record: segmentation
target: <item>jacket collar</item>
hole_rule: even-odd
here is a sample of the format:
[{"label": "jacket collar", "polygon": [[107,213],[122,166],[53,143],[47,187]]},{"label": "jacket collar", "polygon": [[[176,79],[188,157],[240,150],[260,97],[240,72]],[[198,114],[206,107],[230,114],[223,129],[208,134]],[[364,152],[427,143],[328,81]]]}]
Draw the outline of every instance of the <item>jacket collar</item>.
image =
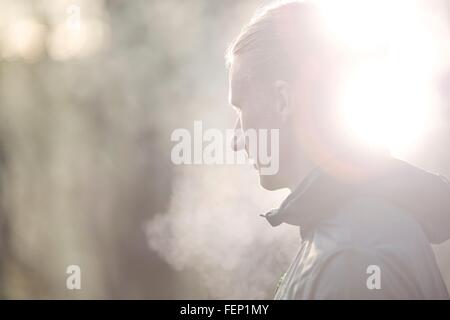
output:
[{"label": "jacket collar", "polygon": [[344,177],[333,174],[330,165],[321,166],[312,171],[282,203],[278,209],[274,209],[263,215],[273,227],[285,223],[300,226],[302,235],[311,232],[321,221],[332,216],[340,207],[353,198],[360,196],[371,196],[380,197],[394,204],[403,208],[417,220],[431,243],[440,243],[450,238],[450,182],[442,176],[433,174],[391,157],[372,161],[358,163],[358,172],[363,173],[351,180]]}]

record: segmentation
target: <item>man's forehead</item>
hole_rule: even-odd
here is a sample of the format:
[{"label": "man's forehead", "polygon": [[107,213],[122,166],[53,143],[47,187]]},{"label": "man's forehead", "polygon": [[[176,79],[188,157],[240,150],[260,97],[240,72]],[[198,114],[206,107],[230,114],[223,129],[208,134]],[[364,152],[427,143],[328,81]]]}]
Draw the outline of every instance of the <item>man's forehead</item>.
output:
[{"label": "man's forehead", "polygon": [[246,90],[248,84],[249,76],[247,69],[243,66],[241,58],[235,58],[230,68],[229,84],[230,88],[229,87],[230,92],[229,93],[230,103],[234,105],[239,105],[239,101],[242,101],[243,94]]}]

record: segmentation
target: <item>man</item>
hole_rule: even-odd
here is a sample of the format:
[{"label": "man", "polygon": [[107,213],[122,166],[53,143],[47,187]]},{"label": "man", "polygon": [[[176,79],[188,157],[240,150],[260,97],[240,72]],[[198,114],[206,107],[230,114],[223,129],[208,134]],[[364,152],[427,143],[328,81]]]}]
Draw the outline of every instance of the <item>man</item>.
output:
[{"label": "man", "polygon": [[239,112],[233,148],[249,150],[248,141],[243,133],[247,129],[279,129],[279,171],[273,175],[262,175],[258,157],[253,155],[260,177],[260,184],[269,191],[288,187],[292,192],[277,210],[273,210],[264,216],[274,226],[285,223],[300,226],[302,244],[293,262],[279,283],[275,299],[448,299],[448,294],[429,243],[440,243],[450,238],[450,187],[447,180],[390,157],[382,148],[369,148],[348,135],[340,122],[336,102],[339,82],[354,60],[336,45],[323,26],[319,12],[314,5],[303,2],[290,2],[271,6],[259,12],[243,30],[231,46],[227,55],[230,79],[230,103]]}]

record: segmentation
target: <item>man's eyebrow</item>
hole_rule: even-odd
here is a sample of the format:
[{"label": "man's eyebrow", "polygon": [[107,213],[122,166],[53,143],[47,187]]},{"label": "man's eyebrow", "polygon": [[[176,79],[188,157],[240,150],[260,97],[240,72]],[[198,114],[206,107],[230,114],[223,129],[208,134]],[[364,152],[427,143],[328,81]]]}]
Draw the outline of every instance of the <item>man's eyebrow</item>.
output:
[{"label": "man's eyebrow", "polygon": [[241,108],[239,104],[234,100],[235,101],[230,101],[231,106],[235,109],[236,109],[240,110]]},{"label": "man's eyebrow", "polygon": [[241,109],[240,107],[233,105],[232,106],[233,110],[238,114],[240,114],[242,110]]}]

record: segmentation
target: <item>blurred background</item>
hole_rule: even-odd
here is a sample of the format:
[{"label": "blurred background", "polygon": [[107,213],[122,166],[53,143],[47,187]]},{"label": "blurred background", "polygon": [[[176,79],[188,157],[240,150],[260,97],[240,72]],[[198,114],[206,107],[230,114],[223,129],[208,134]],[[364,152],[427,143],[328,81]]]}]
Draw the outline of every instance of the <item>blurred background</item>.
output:
[{"label": "blurred background", "polygon": [[[269,2],[261,0],[238,1],[182,0],[148,1],[144,0],[0,0],[0,298],[149,299],[243,298],[248,299],[271,298],[278,280],[294,256],[300,240],[297,228],[289,226],[272,227],[258,215],[278,206],[288,191],[268,192],[259,187],[257,173],[248,165],[208,165],[176,166],[170,161],[171,134],[175,128],[193,129],[193,120],[202,120],[205,128],[233,128],[235,115],[228,103],[228,80],[223,56],[229,44],[258,7]],[[404,27],[406,48],[398,51],[405,78],[419,79],[427,93],[424,104],[433,120],[412,145],[407,143],[392,151],[397,156],[428,170],[450,176],[450,0],[416,1],[425,18]],[[434,247],[446,283],[450,287],[450,246],[448,242]],[[80,265],[82,290],[66,289],[66,267],[73,264]],[[397,13],[399,26],[411,8],[406,4]],[[417,90],[405,87],[412,101]]]}]

